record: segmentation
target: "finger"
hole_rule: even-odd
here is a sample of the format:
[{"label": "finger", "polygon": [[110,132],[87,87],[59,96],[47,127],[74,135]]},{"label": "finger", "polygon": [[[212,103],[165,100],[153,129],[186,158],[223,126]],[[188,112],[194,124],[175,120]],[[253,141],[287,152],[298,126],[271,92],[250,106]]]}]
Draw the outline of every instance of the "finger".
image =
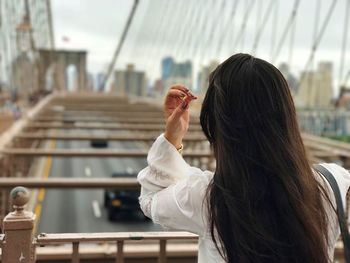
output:
[{"label": "finger", "polygon": [[197,95],[196,97],[191,91],[186,88],[186,91],[185,92],[187,96],[189,96],[194,99],[197,99]]},{"label": "finger", "polygon": [[178,84],[180,85],[175,85],[171,86],[171,88],[169,89],[174,90],[175,89],[176,90],[180,90],[186,93],[190,90],[183,85]]},{"label": "finger", "polygon": [[172,114],[173,120],[177,120],[177,119],[181,118],[181,117],[187,110],[189,106],[189,104],[185,99],[173,112]]},{"label": "finger", "polygon": [[171,89],[170,91],[169,89],[167,96],[170,97],[182,98],[186,96],[186,93],[180,90],[175,89]]},{"label": "finger", "polygon": [[198,98],[194,96],[188,96],[190,95],[186,96],[183,100],[187,102],[188,104],[192,101]]},{"label": "finger", "polygon": [[183,85],[179,84],[180,85],[174,85],[169,89],[172,90],[180,90],[186,93],[186,95],[191,97],[193,99],[197,99],[197,96],[196,96],[187,88]]},{"label": "finger", "polygon": [[197,95],[196,97],[192,92],[188,91],[187,94],[189,96],[193,99],[191,100],[197,99]]}]

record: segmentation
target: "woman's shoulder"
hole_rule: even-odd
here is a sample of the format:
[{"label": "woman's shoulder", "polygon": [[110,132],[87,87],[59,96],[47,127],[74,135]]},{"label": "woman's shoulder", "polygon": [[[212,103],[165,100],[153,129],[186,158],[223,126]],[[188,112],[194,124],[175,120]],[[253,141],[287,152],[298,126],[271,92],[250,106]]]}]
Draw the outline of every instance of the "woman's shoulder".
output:
[{"label": "woman's shoulder", "polygon": [[349,171],[344,168],[338,164],[334,163],[320,163],[320,165],[321,165],[327,169],[329,171],[330,171],[337,181],[338,183],[341,182],[345,182],[350,184],[350,175]]},{"label": "woman's shoulder", "polygon": [[335,163],[320,163],[320,165],[321,165],[329,171],[334,177],[337,182],[338,185],[342,196],[344,199],[350,187],[350,172],[341,166]]}]

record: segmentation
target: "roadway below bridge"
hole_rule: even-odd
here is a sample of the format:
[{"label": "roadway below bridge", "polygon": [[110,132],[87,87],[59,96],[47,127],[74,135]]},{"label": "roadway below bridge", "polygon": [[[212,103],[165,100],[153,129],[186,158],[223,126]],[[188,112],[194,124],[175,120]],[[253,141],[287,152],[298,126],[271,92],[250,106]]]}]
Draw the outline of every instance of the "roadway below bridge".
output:
[{"label": "roadway below bridge", "polygon": [[[145,219],[142,213],[138,213],[112,221],[108,221],[107,212],[103,205],[104,190],[78,189],[74,190],[68,189],[49,189],[47,190],[40,190],[38,197],[43,199],[38,217],[38,229],[37,233],[62,233],[71,232],[75,233],[80,232],[86,233],[93,232],[143,231],[163,231],[162,227],[153,223],[152,221]],[[137,172],[146,166],[146,160],[139,158],[79,158],[75,157],[65,158],[54,157],[47,176],[54,177],[98,177],[96,178],[110,177],[113,172],[123,172],[132,171]],[[84,149],[91,148],[89,141],[57,141],[56,148],[61,149]],[[108,148],[129,150],[134,149],[145,149],[146,145],[141,142],[122,142],[114,141],[109,143]],[[92,131],[88,133],[95,135],[106,133],[106,131]],[[66,130],[65,134],[74,134],[75,130]]]}]

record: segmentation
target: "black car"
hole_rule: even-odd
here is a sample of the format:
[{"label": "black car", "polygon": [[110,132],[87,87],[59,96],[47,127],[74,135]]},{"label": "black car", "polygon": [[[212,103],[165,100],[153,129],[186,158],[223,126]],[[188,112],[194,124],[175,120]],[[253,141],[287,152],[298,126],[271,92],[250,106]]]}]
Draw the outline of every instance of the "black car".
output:
[{"label": "black car", "polygon": [[99,139],[94,139],[96,140],[91,140],[90,142],[90,146],[94,148],[107,148],[108,146],[108,142],[107,140]]},{"label": "black car", "polygon": [[[130,190],[124,190],[106,189],[104,193],[104,205],[107,209],[108,219],[112,221],[121,216],[130,216],[138,214],[144,215],[143,214],[140,208],[138,198],[140,194],[140,189]],[[136,178],[138,173],[132,172],[133,173],[127,172],[123,172],[121,173],[113,173],[111,178],[126,177],[131,177]]]}]

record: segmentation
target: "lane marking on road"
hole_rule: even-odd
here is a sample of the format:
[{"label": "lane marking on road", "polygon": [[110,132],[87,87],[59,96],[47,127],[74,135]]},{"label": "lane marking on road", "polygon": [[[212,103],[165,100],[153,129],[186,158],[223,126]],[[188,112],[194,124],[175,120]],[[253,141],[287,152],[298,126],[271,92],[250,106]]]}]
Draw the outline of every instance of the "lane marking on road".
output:
[{"label": "lane marking on road", "polygon": [[97,200],[93,200],[92,203],[93,211],[94,215],[96,218],[100,218],[101,216],[101,212],[99,204]]},{"label": "lane marking on road", "polygon": [[[37,205],[36,205],[34,210],[35,212],[36,218],[34,226],[34,233],[36,233],[39,223],[41,215],[42,209],[42,204],[44,200],[45,196],[45,189],[40,187],[37,199]],[[48,178],[49,177],[52,165],[52,157],[50,156],[48,157],[46,157],[46,158],[43,171],[43,178],[44,180]],[[49,144],[49,149],[53,149],[56,148],[56,140],[51,140]]]},{"label": "lane marking on road", "polygon": [[45,194],[45,190],[42,188],[39,189],[38,197],[38,201],[41,202],[44,200]]},{"label": "lane marking on road", "polygon": [[90,167],[86,166],[85,169],[85,174],[87,177],[91,177],[92,174],[91,169]]},{"label": "lane marking on road", "polygon": [[41,203],[40,203],[36,205],[35,210],[36,211],[34,211],[36,216],[40,215],[41,213],[42,207]]}]

